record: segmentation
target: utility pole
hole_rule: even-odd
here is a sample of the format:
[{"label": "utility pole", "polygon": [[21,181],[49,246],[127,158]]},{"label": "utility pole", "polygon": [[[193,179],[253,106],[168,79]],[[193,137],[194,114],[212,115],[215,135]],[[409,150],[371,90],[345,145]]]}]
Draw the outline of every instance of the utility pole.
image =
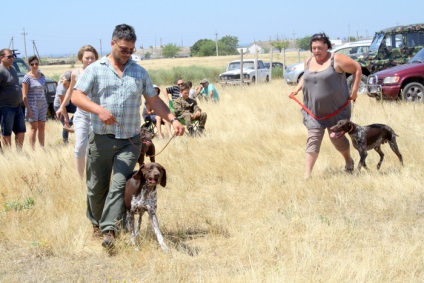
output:
[{"label": "utility pole", "polygon": [[348,42],[350,42],[350,22],[348,25]]},{"label": "utility pole", "polygon": [[41,63],[41,59],[39,55],[38,50],[37,48],[34,40],[32,40],[33,46],[33,53],[37,55],[40,65],[41,65],[42,61]]},{"label": "utility pole", "polygon": [[102,39],[99,39],[100,47],[100,57],[102,57]]},{"label": "utility pole", "polygon": [[9,45],[9,49],[14,50],[14,38],[12,37]]},{"label": "utility pole", "polygon": [[27,33],[25,32],[25,28],[23,28],[23,32],[22,34],[24,38],[24,47],[25,57],[26,61],[28,59],[27,55],[26,42],[26,37]]},{"label": "utility pole", "polygon": [[216,39],[215,37],[216,45],[216,56],[219,56],[218,47],[218,33],[217,32],[215,33]]},{"label": "utility pole", "polygon": [[160,54],[162,58],[163,52],[163,47],[162,42],[162,38],[160,38]]}]

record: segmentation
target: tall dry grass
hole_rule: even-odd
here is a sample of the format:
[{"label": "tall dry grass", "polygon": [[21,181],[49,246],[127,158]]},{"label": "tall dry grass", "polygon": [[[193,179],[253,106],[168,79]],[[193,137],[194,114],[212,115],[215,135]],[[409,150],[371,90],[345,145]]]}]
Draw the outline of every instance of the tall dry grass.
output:
[{"label": "tall dry grass", "polygon": [[[351,175],[343,173],[343,160],[326,137],[311,180],[303,181],[305,140],[306,134],[298,106],[286,96],[292,88],[276,80],[270,84],[240,88],[236,87],[218,88],[221,98],[220,104],[200,104],[208,116],[206,136],[201,138],[177,137],[156,160],[167,169],[168,182],[166,188],[159,188],[158,216],[162,232],[171,250],[167,255],[160,250],[147,218],[143,218],[141,243],[138,251],[126,244],[128,236],[123,233],[117,242],[117,253],[111,257],[103,251],[99,240],[91,240],[91,226],[85,216],[86,190],[83,182],[78,181],[73,164],[73,139],[68,147],[61,144],[60,123],[48,120],[46,148],[32,151],[26,141],[23,152],[7,151],[0,156],[1,188],[0,239],[0,281],[7,282],[145,282],[392,282],[420,282],[424,280],[423,234],[424,226],[423,152],[421,148],[424,138],[423,105],[382,103],[360,96],[353,110],[353,121],[363,125],[377,122],[391,125],[399,136],[398,143],[406,164],[403,168],[387,144],[382,148],[386,155],[381,169],[377,172],[378,153],[370,152],[367,161],[370,169]],[[161,149],[166,141],[155,141],[157,149]],[[358,162],[358,153],[354,150],[353,155]]]}]

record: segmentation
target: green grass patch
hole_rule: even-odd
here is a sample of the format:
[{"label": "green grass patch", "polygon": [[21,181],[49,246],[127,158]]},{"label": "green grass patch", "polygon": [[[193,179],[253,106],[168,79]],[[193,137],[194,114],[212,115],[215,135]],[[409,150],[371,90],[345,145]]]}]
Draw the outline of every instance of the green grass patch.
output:
[{"label": "green grass patch", "polygon": [[149,74],[154,84],[161,85],[171,85],[175,84],[177,80],[181,78],[185,81],[192,81],[195,87],[202,79],[207,78],[211,83],[215,82],[219,80],[219,74],[223,71],[219,68],[205,67],[192,65],[187,67],[173,67],[169,69],[150,70]]}]

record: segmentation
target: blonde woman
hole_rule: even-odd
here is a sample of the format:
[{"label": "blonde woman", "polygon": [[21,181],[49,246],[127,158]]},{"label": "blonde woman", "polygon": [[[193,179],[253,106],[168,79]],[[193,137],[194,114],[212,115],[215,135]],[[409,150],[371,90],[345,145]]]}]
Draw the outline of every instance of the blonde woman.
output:
[{"label": "blonde woman", "polygon": [[[73,122],[75,134],[75,146],[74,150],[75,158],[75,163],[76,169],[80,177],[83,178],[85,171],[85,157],[87,148],[89,128],[90,128],[90,113],[77,108],[73,118]],[[63,114],[65,121],[64,129],[71,131],[69,125],[69,118],[66,109],[66,105],[71,99],[74,87],[79,77],[89,65],[98,59],[98,54],[95,48],[90,45],[85,45],[78,51],[78,60],[82,62],[83,67],[72,71],[70,85],[64,99],[56,113],[59,118],[60,119]]]},{"label": "blonde woman", "polygon": [[45,137],[45,124],[47,117],[47,101],[45,95],[45,77],[39,70],[39,61],[37,56],[32,56],[27,59],[30,66],[30,70],[24,77],[22,83],[22,89],[23,101],[26,107],[25,114],[27,120],[30,124],[29,141],[32,148],[35,149],[35,144],[38,134],[38,139],[40,146],[44,147]]}]

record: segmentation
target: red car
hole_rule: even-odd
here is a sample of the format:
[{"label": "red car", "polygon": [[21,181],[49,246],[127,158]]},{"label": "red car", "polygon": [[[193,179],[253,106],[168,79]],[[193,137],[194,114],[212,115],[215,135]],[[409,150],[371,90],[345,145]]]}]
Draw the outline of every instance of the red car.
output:
[{"label": "red car", "polygon": [[377,99],[381,99],[396,100],[401,99],[410,102],[424,102],[424,47],[412,58],[405,64],[383,70],[373,74],[368,77],[367,88],[368,95]]}]

